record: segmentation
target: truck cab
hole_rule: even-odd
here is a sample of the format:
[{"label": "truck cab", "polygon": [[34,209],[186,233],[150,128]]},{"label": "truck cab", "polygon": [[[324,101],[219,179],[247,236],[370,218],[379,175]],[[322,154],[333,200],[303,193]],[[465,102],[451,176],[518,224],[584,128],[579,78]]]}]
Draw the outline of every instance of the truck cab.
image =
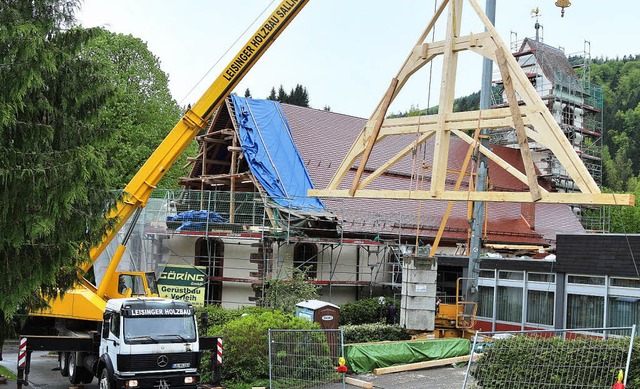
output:
[{"label": "truck cab", "polygon": [[141,298],[132,298],[110,299],[107,304],[102,323],[98,359],[93,368],[94,375],[100,378],[100,388],[173,387],[190,387],[195,388],[199,380],[197,370],[199,366],[199,350],[196,319],[193,306],[187,302],[157,298]]},{"label": "truck cab", "polygon": [[116,272],[115,275],[119,281],[117,283],[110,283],[107,289],[106,294],[112,298],[117,298],[137,296],[159,296],[157,284],[154,272],[145,272],[128,271],[124,272]]}]

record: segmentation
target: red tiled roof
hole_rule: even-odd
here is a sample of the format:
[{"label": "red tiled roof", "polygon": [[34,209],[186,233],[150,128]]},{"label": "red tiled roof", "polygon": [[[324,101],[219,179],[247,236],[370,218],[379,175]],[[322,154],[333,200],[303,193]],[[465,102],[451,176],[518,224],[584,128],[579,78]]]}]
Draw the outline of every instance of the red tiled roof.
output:
[{"label": "red tiled roof", "polygon": [[555,85],[555,74],[558,73],[564,77],[569,77],[577,79],[577,76],[563,51],[538,41],[528,38],[523,41],[520,51],[528,51],[527,47],[530,48],[538,63],[540,65],[545,76]]},{"label": "red tiled roof", "polygon": [[[282,104],[299,150],[316,188],[326,187],[356,138],[366,123],[366,119],[327,111]],[[323,199],[328,208],[344,220],[343,227],[345,231],[355,233],[378,233],[416,235],[415,227],[420,225],[420,237],[435,237],[447,205],[446,201],[431,201],[368,199]],[[487,203],[487,242],[514,244],[546,244],[548,239],[555,239],[556,233],[583,229],[567,205],[536,205],[536,231],[532,230],[522,217],[519,203]],[[408,157],[400,161],[386,174],[378,177],[367,189],[409,189],[421,183],[411,179],[410,174],[423,164],[430,166],[433,147],[433,140],[416,150],[416,158]],[[375,146],[366,168],[373,170],[415,139],[415,135],[388,137]],[[466,241],[468,225],[467,202],[455,202],[442,240]],[[526,186],[491,161],[489,167],[489,181],[494,190],[511,191],[521,191]],[[460,169],[469,145],[452,136],[448,167],[452,170]],[[519,151],[494,145],[492,149],[495,153],[518,169],[524,171]],[[350,186],[354,173],[353,168],[343,180],[342,189]],[[447,173],[447,185],[452,189],[457,177],[456,173]],[[431,169],[425,171],[424,188],[428,188]],[[466,178],[460,190],[468,190]],[[546,218],[546,208],[550,208],[553,214]],[[548,190],[546,182],[539,181]]]}]

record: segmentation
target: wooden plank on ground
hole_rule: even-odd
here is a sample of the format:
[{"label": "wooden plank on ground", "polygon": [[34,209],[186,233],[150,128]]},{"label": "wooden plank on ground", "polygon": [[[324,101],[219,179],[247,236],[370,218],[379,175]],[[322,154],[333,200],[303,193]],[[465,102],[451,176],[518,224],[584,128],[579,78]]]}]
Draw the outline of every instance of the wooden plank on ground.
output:
[{"label": "wooden plank on ground", "polygon": [[345,379],[345,383],[351,385],[358,387],[364,388],[371,389],[373,388],[373,384],[370,382],[365,381],[356,379],[351,377],[346,377]]},{"label": "wooden plank on ground", "polygon": [[[455,363],[464,362],[468,362],[470,357],[469,355],[462,356],[443,359],[409,364],[399,365],[384,368],[380,368],[374,369],[373,373],[376,375],[388,374],[398,372],[414,370],[426,369],[426,368],[442,366]],[[479,354],[474,354],[474,361],[478,359]]]}]

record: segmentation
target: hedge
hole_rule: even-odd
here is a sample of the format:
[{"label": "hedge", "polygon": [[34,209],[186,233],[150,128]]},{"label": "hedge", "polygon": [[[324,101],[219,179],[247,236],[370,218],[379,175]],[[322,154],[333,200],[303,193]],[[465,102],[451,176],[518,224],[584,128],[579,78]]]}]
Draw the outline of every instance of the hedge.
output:
[{"label": "hedge", "polygon": [[[594,370],[598,367],[607,367],[611,360],[616,360],[626,362],[629,345],[629,338],[618,338],[603,340],[590,338],[565,340],[557,337],[549,338],[534,338],[526,336],[517,336],[506,339],[500,339],[487,344],[484,354],[477,362],[471,372],[479,387],[485,389],[504,388],[515,382],[519,383],[519,389],[539,388],[543,382],[554,387],[595,387],[610,388],[616,381],[618,371],[614,366],[604,373],[604,377],[596,377]],[[627,389],[640,388],[640,346],[636,340],[633,351]],[[542,367],[549,364],[553,366],[553,375],[549,375],[549,370]],[[532,383],[528,385],[522,386],[523,383]]]},{"label": "hedge", "polygon": [[392,341],[407,340],[411,338],[407,331],[398,325],[389,325],[381,323],[366,323],[368,324],[354,325],[344,325],[339,328],[343,330],[344,340],[344,344],[355,343],[375,342],[384,341]]},{"label": "hedge", "polygon": [[375,298],[363,299],[341,305],[340,308],[340,325],[355,325],[369,323],[383,322],[387,320],[388,311],[387,310],[390,302],[394,303],[396,308],[395,323],[399,323],[400,305],[399,301],[389,297],[385,297],[384,304],[380,304],[379,298]]}]

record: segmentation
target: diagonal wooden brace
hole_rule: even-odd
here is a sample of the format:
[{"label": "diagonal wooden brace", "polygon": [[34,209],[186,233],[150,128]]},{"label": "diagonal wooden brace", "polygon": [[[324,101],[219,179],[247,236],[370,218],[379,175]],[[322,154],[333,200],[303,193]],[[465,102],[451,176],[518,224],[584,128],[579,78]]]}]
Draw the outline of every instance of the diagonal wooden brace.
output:
[{"label": "diagonal wooden brace", "polygon": [[538,201],[542,198],[538,184],[536,172],[529,147],[525,128],[515,91],[510,74],[505,53],[503,48],[500,47],[495,51],[497,63],[503,79],[503,83],[510,109],[517,137],[522,158],[527,178],[532,199],[534,202]]}]

